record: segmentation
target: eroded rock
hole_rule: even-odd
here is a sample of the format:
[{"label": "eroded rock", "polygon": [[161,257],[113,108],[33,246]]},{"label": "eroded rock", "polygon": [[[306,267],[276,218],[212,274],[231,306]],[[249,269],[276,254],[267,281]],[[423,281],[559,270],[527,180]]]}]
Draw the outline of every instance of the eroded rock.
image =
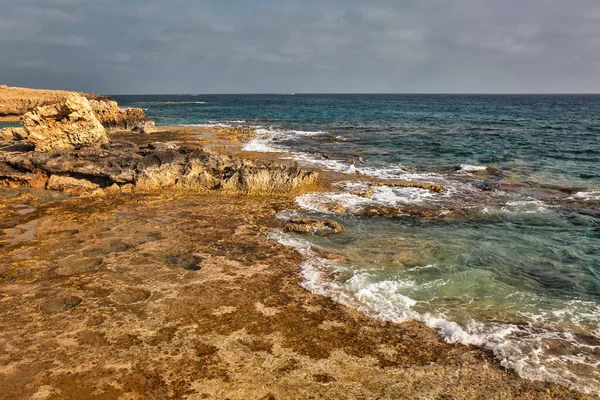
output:
[{"label": "eroded rock", "polygon": [[[148,119],[141,108],[131,108],[123,111],[114,100],[109,97],[95,94],[58,90],[48,90],[11,87],[0,85],[0,116],[20,116],[32,111],[36,108],[64,103],[67,98],[74,95],[84,97],[89,100],[90,105],[96,117],[107,130],[128,130],[143,133],[149,133],[155,131],[154,121]],[[0,133],[0,139],[9,133]]]},{"label": "eroded rock", "polygon": [[108,130],[127,130],[142,133],[150,133],[156,131],[155,126],[153,121],[147,119],[143,110],[139,108],[130,108],[126,110],[121,109],[116,101],[98,100],[90,100],[90,105],[101,124]]},{"label": "eroded rock", "polygon": [[21,121],[23,125],[26,140],[34,145],[36,151],[43,152],[77,149],[84,147],[97,145],[108,142],[108,137],[104,128],[95,116],[86,98],[79,95],[71,95],[62,103],[40,107],[22,116]]},{"label": "eroded rock", "polygon": [[96,190],[100,188],[110,191],[134,187],[138,189],[149,190],[170,188],[202,191],[217,190],[221,192],[263,195],[268,194],[286,194],[315,182],[318,174],[302,170],[297,166],[289,167],[277,164],[259,164],[229,156],[219,155],[202,149],[180,148],[158,145],[148,145],[139,147],[130,142],[104,144],[98,148],[86,148],[52,154],[31,151],[9,147],[10,151],[0,151],[0,184],[15,186],[45,187],[79,194]]}]

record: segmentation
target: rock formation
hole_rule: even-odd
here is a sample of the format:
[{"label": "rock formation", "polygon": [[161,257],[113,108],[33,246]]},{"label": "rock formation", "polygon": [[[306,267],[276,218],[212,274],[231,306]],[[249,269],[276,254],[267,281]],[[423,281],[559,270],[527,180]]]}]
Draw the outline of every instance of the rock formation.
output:
[{"label": "rock formation", "polygon": [[98,119],[106,129],[113,130],[128,130],[143,133],[149,133],[155,130],[154,122],[147,119],[143,110],[139,108],[130,108],[126,110],[121,109],[116,101],[110,100],[90,100],[90,104]]},{"label": "rock formation", "polygon": [[202,149],[180,148],[162,143],[140,146],[128,142],[107,143],[98,148],[89,147],[71,151],[51,154],[32,151],[24,145],[12,144],[0,149],[0,185],[40,187],[62,190],[76,194],[102,189],[136,188],[146,190],[171,188],[201,191],[217,190],[222,192],[261,195],[287,194],[315,182],[318,173],[304,171],[296,166],[291,167],[275,164],[261,165],[229,156],[219,155]]},{"label": "rock formation", "polygon": [[51,105],[39,107],[21,117],[26,140],[34,145],[37,152],[48,152],[62,150],[76,149],[108,142],[108,137],[104,128],[95,116],[87,98],[74,94],[67,97],[64,103],[58,103]]},{"label": "rock formation", "polygon": [[9,87],[4,85],[0,85],[0,116],[6,116],[10,115],[19,116],[31,111],[37,107],[48,105],[64,101],[69,95],[78,94],[85,97],[89,100],[95,100],[99,101],[111,99],[107,97],[95,94],[89,94],[58,90],[52,90],[34,89],[15,87]]},{"label": "rock formation", "polygon": [[154,131],[154,122],[147,119],[143,110],[139,108],[131,108],[123,111],[114,100],[106,96],[58,90],[46,90],[10,87],[0,84],[0,116],[19,116],[32,111],[36,108],[62,103],[70,96],[79,95],[87,99],[97,118],[107,130],[130,130],[143,133],[148,133]]}]

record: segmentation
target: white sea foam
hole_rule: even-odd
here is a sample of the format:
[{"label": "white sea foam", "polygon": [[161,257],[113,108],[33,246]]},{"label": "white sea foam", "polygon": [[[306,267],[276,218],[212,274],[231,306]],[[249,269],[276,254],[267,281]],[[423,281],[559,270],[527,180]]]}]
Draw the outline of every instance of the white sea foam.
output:
[{"label": "white sea foam", "polygon": [[373,188],[373,194],[368,198],[346,192],[320,192],[310,193],[296,197],[295,202],[302,208],[309,211],[328,213],[335,213],[332,211],[328,211],[325,205],[330,204],[334,204],[341,205],[351,213],[356,212],[365,207],[397,207],[403,205],[414,203],[419,203],[436,196],[427,190],[419,188],[401,188],[382,186],[377,186]]},{"label": "white sea foam", "polygon": [[285,150],[272,146],[270,141],[264,139],[258,138],[254,138],[243,146],[242,150],[246,151],[263,152],[267,153],[272,152],[285,152]]},{"label": "white sea foam", "polygon": [[233,126],[233,125],[221,122],[206,122],[208,123],[196,124],[182,124],[179,126],[190,127],[200,127],[198,128],[206,127],[210,128],[214,127],[229,128]]},{"label": "white sea foam", "polygon": [[[588,393],[597,393],[600,389],[600,372],[592,372],[585,376],[579,376],[569,371],[568,367],[575,365],[598,367],[600,362],[591,355],[598,347],[580,342],[575,335],[554,328],[550,325],[546,328],[532,325],[536,321],[546,321],[546,316],[522,316],[530,320],[532,324],[513,324],[490,321],[485,323],[472,321],[462,325],[448,319],[443,314],[419,313],[413,309],[420,303],[402,293],[409,289],[423,288],[413,281],[389,280],[378,280],[377,276],[364,271],[358,272],[315,255],[310,242],[297,239],[285,233],[270,233],[270,237],[285,245],[294,247],[306,259],[301,265],[303,281],[301,286],[314,293],[327,296],[344,305],[355,308],[374,318],[395,322],[401,322],[411,319],[417,320],[436,330],[448,342],[480,346],[492,351],[503,366],[515,370],[520,376],[533,380],[542,380],[563,384]],[[600,308],[595,304],[578,301],[565,303],[564,312],[577,316],[586,315],[581,309],[588,310],[587,317],[597,324],[600,319]],[[565,355],[563,351],[553,355],[548,347],[548,343],[563,343],[575,349]],[[434,267],[428,265],[420,268],[429,268]],[[600,340],[599,331],[595,337]],[[345,281],[341,276],[348,277]]]},{"label": "white sea foam", "polygon": [[596,201],[600,200],[600,191],[588,191],[584,192],[578,192],[573,195],[568,198],[570,199],[578,200],[591,201]]},{"label": "white sea foam", "polygon": [[221,120],[217,121],[213,120],[208,120],[210,121],[206,121],[210,124],[216,124],[223,123],[232,124],[230,123],[237,124],[242,124],[247,122],[244,120]]},{"label": "white sea foam", "polygon": [[536,213],[544,213],[550,211],[550,207],[542,201],[535,199],[526,199],[528,200],[511,201],[506,203],[501,209],[501,211],[509,213],[523,213],[527,214]]},{"label": "white sea foam", "polygon": [[461,166],[460,171],[465,172],[473,172],[486,170],[487,168],[486,166],[482,166],[465,164],[461,164]]}]

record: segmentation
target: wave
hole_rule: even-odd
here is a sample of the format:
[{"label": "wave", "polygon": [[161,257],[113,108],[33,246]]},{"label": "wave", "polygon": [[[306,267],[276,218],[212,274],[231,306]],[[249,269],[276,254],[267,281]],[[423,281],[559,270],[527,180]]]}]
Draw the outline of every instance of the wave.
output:
[{"label": "wave", "polygon": [[263,152],[288,152],[291,150],[281,145],[275,145],[273,142],[287,140],[292,140],[299,136],[313,136],[328,133],[323,131],[308,131],[285,129],[275,129],[271,127],[267,128],[259,125],[251,126],[256,130],[257,137],[253,139],[242,147],[242,150],[246,151]]},{"label": "wave", "polygon": [[353,182],[342,182],[337,186],[352,192],[318,192],[305,194],[300,196],[295,199],[296,204],[305,210],[324,213],[336,213],[335,210],[328,209],[327,204],[334,204],[340,207],[344,210],[348,212],[354,213],[365,207],[398,207],[403,205],[419,203],[431,199],[436,195],[427,190],[419,188],[401,187],[375,186],[371,187],[372,193],[369,198],[350,193],[353,192],[366,191],[370,186],[366,184]]},{"label": "wave", "polygon": [[242,148],[243,151],[262,152],[268,153],[275,152],[285,152],[285,150],[272,146],[270,141],[263,139],[258,138],[254,138],[249,142],[245,144]]},{"label": "wave", "polygon": [[[406,289],[418,289],[419,285],[413,281],[389,280],[379,280],[376,275],[342,266],[331,260],[319,257],[313,252],[311,243],[282,232],[269,233],[269,237],[284,245],[293,247],[305,258],[301,265],[302,286],[313,293],[326,296],[343,305],[354,308],[374,318],[399,323],[409,320],[417,320],[438,331],[441,337],[448,342],[479,346],[492,351],[502,366],[512,369],[524,378],[558,383],[588,393],[600,391],[600,373],[597,369],[600,363],[592,354],[600,350],[600,329],[584,340],[545,319],[548,315],[520,315],[527,323],[500,322],[491,320],[485,323],[473,321],[460,324],[440,314],[416,312],[413,307],[424,301],[417,301],[403,294]],[[563,309],[554,312],[563,315],[569,315],[563,319],[576,323],[576,317],[596,321],[600,320],[600,309],[595,303],[580,301],[566,301]],[[574,373],[578,366],[591,367],[587,373]],[[551,347],[561,349],[553,353]],[[435,268],[428,265],[419,268]],[[536,302],[536,298],[525,301]],[[350,278],[342,280],[342,276]]]},{"label": "wave", "polygon": [[578,192],[569,197],[569,199],[575,200],[592,201],[599,201],[600,199],[600,191],[587,191],[585,192]]}]

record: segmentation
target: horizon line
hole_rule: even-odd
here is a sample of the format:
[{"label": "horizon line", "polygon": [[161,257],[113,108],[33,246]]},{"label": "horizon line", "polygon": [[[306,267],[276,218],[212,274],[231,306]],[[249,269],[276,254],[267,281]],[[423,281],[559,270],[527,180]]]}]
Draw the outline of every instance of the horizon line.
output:
[{"label": "horizon line", "polygon": [[[189,93],[132,93],[104,94],[108,96],[133,96],[131,95],[148,96],[170,95],[175,96],[205,96],[228,95],[278,95],[282,96],[305,95],[508,95],[571,95],[600,95],[600,92],[549,92],[545,93],[541,92],[536,93],[532,92],[524,92],[520,93],[508,92],[479,92],[475,93],[461,92],[266,92],[218,93],[208,93],[193,92]],[[91,93],[102,94],[96,92]]]}]

